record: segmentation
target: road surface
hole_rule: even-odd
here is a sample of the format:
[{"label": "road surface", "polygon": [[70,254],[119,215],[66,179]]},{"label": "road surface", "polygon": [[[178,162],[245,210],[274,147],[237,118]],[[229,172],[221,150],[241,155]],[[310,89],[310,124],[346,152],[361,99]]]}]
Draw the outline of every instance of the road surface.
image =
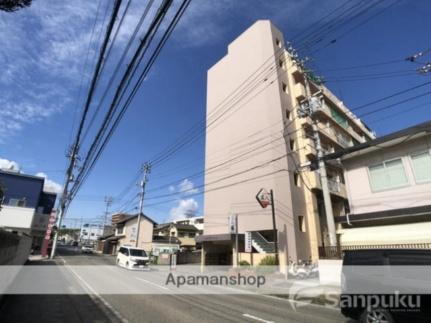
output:
[{"label": "road surface", "polygon": [[[131,322],[251,322],[349,322],[340,313],[338,309],[330,309],[315,305],[302,305],[294,309],[287,300],[259,295],[136,295],[105,295],[101,297],[120,315],[120,319]],[[67,265],[100,265],[115,264],[114,257],[99,255],[86,255],[72,252],[63,248],[60,253]],[[114,267],[125,277],[137,274],[121,268]],[[92,282],[85,280],[91,286]]]}]

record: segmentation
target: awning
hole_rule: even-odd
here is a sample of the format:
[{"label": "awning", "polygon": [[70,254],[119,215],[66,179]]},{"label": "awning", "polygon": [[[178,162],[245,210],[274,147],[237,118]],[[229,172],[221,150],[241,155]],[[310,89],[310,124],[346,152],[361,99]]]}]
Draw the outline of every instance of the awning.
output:
[{"label": "awning", "polygon": [[431,222],[420,222],[422,223],[399,224],[395,225],[379,226],[345,229],[340,230],[336,233],[341,233],[340,240],[342,246],[355,245],[376,245],[399,244],[431,243]]},{"label": "awning", "polygon": [[[235,239],[235,234],[233,234],[227,233],[229,234],[224,234],[204,235],[196,236],[195,241],[200,243],[202,242],[206,242],[225,241],[234,241]],[[243,241],[244,239],[244,234],[238,234],[238,237],[240,241]]]}]

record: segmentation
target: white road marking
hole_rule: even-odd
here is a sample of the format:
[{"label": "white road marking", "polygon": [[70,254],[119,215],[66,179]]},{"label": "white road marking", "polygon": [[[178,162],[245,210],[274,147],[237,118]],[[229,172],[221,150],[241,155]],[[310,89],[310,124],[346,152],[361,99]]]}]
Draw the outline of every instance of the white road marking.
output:
[{"label": "white road marking", "polygon": [[147,280],[137,277],[135,277],[136,279],[144,282],[155,286],[161,288],[165,290],[169,290],[169,288],[162,286]]},{"label": "white road marking", "polygon": [[73,270],[70,266],[66,265],[66,260],[62,257],[60,255],[60,259],[64,262],[65,268],[71,272],[79,281],[83,285],[82,287],[88,291],[88,296],[94,300],[98,300],[99,301],[115,315],[118,320],[124,323],[128,323],[129,321],[119,312],[98,293],[78,274]]},{"label": "white road marking", "polygon": [[274,321],[269,321],[255,316],[245,313],[244,312],[243,316],[248,318],[253,319],[257,321],[268,323],[274,323]]}]

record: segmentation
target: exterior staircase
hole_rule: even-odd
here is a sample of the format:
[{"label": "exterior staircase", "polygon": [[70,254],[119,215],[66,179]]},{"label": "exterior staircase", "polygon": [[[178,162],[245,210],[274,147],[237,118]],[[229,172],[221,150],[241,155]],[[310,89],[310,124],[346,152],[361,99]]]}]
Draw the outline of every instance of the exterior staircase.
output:
[{"label": "exterior staircase", "polygon": [[274,253],[275,251],[275,246],[274,242],[270,242],[265,239],[259,232],[252,232],[251,236],[252,238],[252,246],[260,253]]}]

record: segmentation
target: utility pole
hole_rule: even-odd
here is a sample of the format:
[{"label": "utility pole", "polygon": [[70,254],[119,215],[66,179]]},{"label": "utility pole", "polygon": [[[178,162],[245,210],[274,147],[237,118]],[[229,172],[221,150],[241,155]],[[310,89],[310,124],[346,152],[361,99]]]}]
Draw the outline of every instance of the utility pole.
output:
[{"label": "utility pole", "polygon": [[309,83],[307,74],[304,71],[302,64],[299,64],[302,69],[304,77],[306,96],[306,103],[301,105],[298,112],[299,117],[311,117],[312,121],[313,138],[315,143],[315,147],[317,152],[318,168],[322,190],[329,238],[329,242],[330,246],[337,246],[336,233],[332,204],[328,184],[326,165],[323,159],[324,155],[322,148],[321,143],[318,125],[318,121],[313,113],[317,110],[321,108],[322,103],[319,98],[311,95]]},{"label": "utility pole", "polygon": [[105,35],[99,54],[88,93],[83,110],[83,114],[79,123],[78,130],[73,144],[69,155],[68,153],[69,162],[61,195],[58,210],[57,229],[55,233],[50,258],[54,258],[56,250],[58,235],[61,228],[62,221],[70,201],[69,185],[74,179],[73,172],[76,167],[79,160],[78,154],[80,146],[81,137],[85,122],[93,96],[105,54],[116,19],[118,13],[122,2],[122,0],[116,0],[113,6],[111,17],[106,29]]},{"label": "utility pole", "polygon": [[106,207],[104,217],[102,231],[102,237],[105,233],[105,228],[107,220],[109,213],[109,208],[113,201],[113,198],[109,196],[105,196],[104,200],[106,204]]},{"label": "utility pole", "polygon": [[238,214],[235,214],[235,242],[236,258],[236,262],[237,268],[239,265],[239,249],[238,251],[239,245],[238,228]]},{"label": "utility pole", "polygon": [[141,190],[140,195],[140,204],[138,218],[137,224],[136,241],[135,246],[138,247],[139,236],[140,230],[140,225],[141,217],[143,214],[144,197],[145,193],[145,187],[148,180],[148,174],[150,173],[151,169],[151,165],[148,163],[144,163],[143,167],[142,168],[143,174],[143,178],[140,183]]},{"label": "utility pole", "polygon": [[273,231],[274,247],[276,264],[278,267],[279,263],[278,244],[278,237],[276,225],[275,209],[274,202],[274,196],[272,188],[270,191],[271,207],[272,215],[273,227]]},{"label": "utility pole", "polygon": [[408,61],[415,63],[423,64],[422,66],[416,69],[417,73],[423,75],[429,73],[431,70],[431,61],[430,61],[423,63],[418,61],[418,60],[430,52],[431,52],[431,48],[428,49],[423,51],[421,51],[413,55],[406,58],[405,60]]}]

